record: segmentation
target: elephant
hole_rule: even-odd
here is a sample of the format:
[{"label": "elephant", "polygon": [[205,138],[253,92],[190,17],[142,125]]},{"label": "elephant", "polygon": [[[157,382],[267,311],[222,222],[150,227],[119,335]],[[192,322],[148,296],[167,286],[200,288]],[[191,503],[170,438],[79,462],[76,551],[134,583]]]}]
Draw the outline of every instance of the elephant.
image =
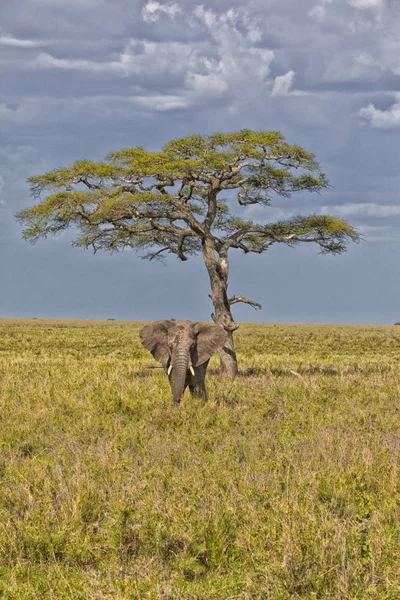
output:
[{"label": "elephant", "polygon": [[155,359],[161,363],[168,376],[172,391],[174,405],[179,404],[186,388],[189,387],[192,396],[201,397],[206,403],[208,399],[205,384],[206,371],[211,356],[219,351],[225,343],[227,338],[227,333],[221,326],[211,323],[207,323],[178,320],[163,320],[153,322],[141,329],[139,334],[142,345],[149,350]]}]

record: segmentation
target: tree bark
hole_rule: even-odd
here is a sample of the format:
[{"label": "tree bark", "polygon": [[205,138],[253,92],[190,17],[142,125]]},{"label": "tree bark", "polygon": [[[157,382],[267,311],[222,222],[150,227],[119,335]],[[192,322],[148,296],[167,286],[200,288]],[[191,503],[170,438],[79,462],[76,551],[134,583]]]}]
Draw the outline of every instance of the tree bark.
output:
[{"label": "tree bark", "polygon": [[215,312],[211,315],[214,322],[222,326],[227,332],[228,338],[226,343],[220,352],[220,361],[221,373],[223,376],[234,377],[238,374],[238,367],[233,338],[233,332],[239,327],[234,321],[231,313],[227,290],[228,282],[228,266],[227,252],[220,252],[217,258],[213,240],[211,239],[205,239],[202,243],[202,251],[205,264],[209,275],[211,288],[211,298]]},{"label": "tree bark", "polygon": [[232,331],[228,331],[228,339],[225,345],[220,352],[220,371],[223,376],[234,377],[238,374],[238,367],[237,358],[235,350]]}]

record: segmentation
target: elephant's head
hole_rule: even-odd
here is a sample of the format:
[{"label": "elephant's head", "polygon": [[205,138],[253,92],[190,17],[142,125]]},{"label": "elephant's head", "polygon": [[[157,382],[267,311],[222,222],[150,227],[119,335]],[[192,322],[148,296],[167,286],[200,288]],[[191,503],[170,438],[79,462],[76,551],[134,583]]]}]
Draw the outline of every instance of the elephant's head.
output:
[{"label": "elephant's head", "polygon": [[188,371],[193,372],[193,368],[201,365],[210,359],[212,355],[220,350],[226,341],[227,334],[223,328],[215,324],[198,322],[165,320],[163,321],[156,321],[144,327],[140,332],[140,338],[143,345],[164,368],[170,377],[174,402],[179,402],[183,394]]}]

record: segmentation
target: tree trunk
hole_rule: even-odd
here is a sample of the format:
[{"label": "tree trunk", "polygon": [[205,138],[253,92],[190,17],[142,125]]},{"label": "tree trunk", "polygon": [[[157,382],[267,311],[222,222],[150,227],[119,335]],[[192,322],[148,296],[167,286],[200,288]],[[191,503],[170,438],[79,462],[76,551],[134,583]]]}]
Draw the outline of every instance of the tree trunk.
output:
[{"label": "tree trunk", "polygon": [[225,345],[220,352],[220,371],[222,375],[230,377],[235,377],[238,373],[238,367],[237,358],[234,345],[233,336],[233,332],[229,330],[228,335],[228,339]]},{"label": "tree trunk", "polygon": [[239,326],[234,322],[231,312],[227,293],[228,277],[228,262],[226,253],[220,253],[218,259],[216,255],[214,245],[212,240],[207,239],[202,242],[202,251],[205,264],[209,275],[211,287],[211,298],[215,312],[211,315],[214,322],[222,326],[227,331],[228,337],[227,341],[220,353],[220,360],[221,374],[225,376],[234,377],[238,374],[238,367],[236,354],[234,346],[233,333]]}]

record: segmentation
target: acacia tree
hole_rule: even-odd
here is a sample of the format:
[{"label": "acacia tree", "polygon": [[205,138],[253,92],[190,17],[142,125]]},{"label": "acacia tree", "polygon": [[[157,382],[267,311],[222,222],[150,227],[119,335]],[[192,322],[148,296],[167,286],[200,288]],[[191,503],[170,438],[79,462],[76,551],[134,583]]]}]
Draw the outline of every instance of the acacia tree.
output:
[{"label": "acacia tree", "polygon": [[61,232],[72,226],[79,231],[73,245],[113,251],[132,248],[151,261],[171,252],[184,262],[191,255],[201,253],[210,279],[211,297],[214,308],[212,319],[228,331],[228,341],[221,353],[221,369],[223,374],[234,375],[238,372],[232,333],[238,328],[232,316],[231,306],[240,301],[261,309],[259,304],[241,296],[228,297],[229,252],[236,249],[248,254],[261,254],[277,243],[295,246],[300,243],[316,243],[324,253],[338,254],[344,251],[348,242],[358,240],[358,234],[347,222],[327,215],[300,216],[267,224],[262,224],[243,218],[244,210],[234,210],[254,204],[269,205],[273,196],[290,197],[293,193],[302,191],[317,192],[328,186],[328,182],[313,154],[296,145],[289,145],[279,132],[258,132],[243,130],[226,134],[216,133],[209,136],[196,135],[168,142],[160,152],[150,152],[141,147],[129,148],[110,154],[101,162],[77,161],[71,167],[58,169],[29,179],[33,196],[39,198],[45,191],[48,195],[37,204],[20,212],[17,216],[24,226],[23,237],[31,241]]}]

